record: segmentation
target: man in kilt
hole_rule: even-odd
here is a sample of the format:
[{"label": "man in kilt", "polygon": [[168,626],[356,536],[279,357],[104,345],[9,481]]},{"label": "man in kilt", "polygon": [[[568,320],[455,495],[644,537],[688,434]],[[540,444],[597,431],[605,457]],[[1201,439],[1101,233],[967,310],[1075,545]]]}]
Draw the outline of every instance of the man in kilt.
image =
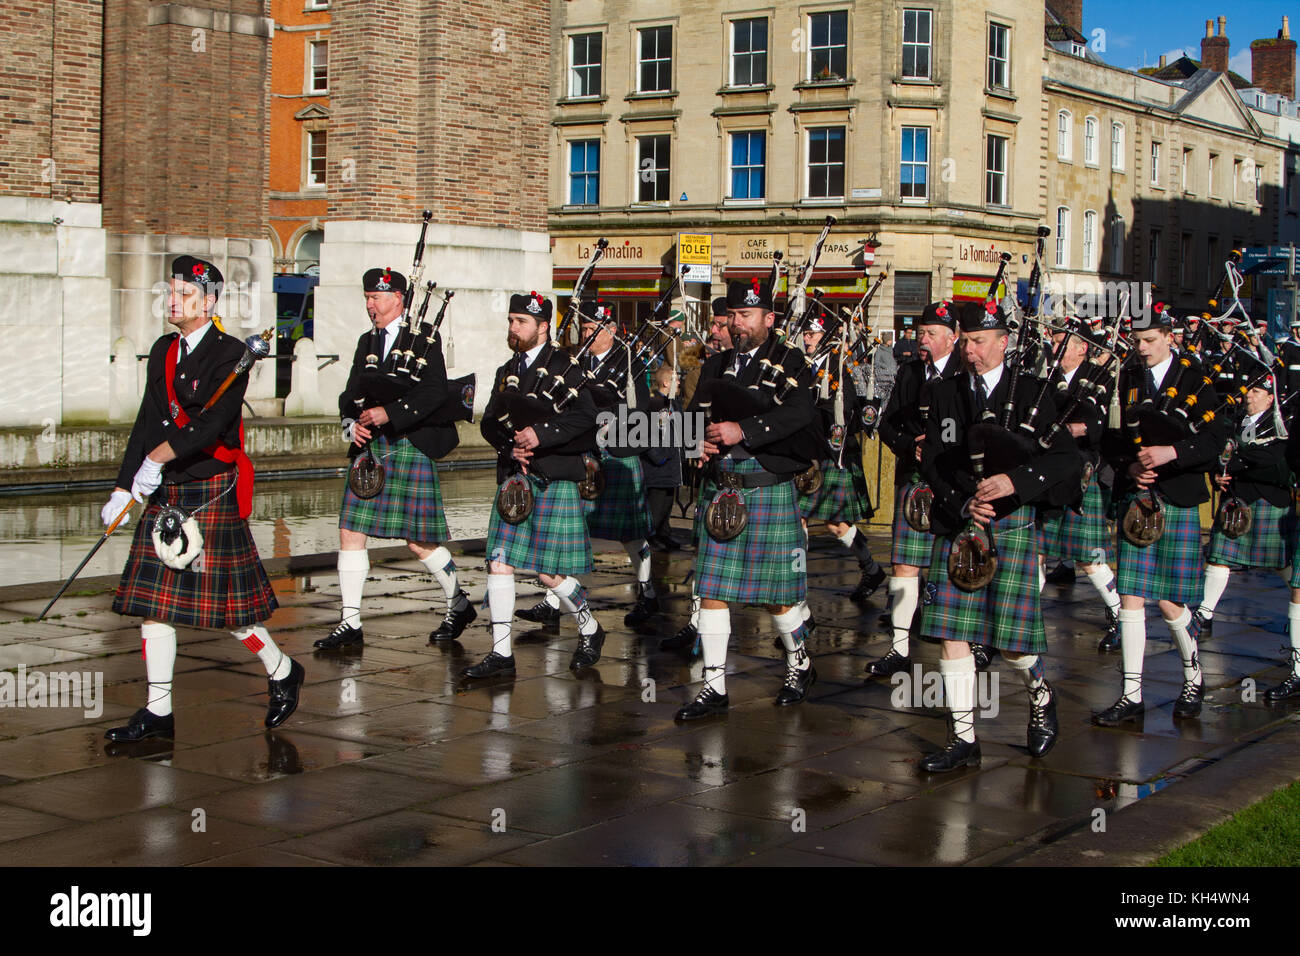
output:
[{"label": "man in kilt", "polygon": [[[1289,581],[1290,599],[1288,606],[1288,627],[1290,650],[1290,670],[1286,678],[1279,684],[1265,691],[1265,700],[1274,703],[1300,695],[1300,522],[1292,518],[1288,546],[1288,555],[1291,568]],[[1286,460],[1293,476],[1300,474],[1300,428],[1296,427],[1293,418],[1286,442]]]},{"label": "man in kilt", "polygon": [[891,648],[886,655],[866,665],[869,676],[887,677],[910,667],[910,633],[920,601],[920,569],[929,566],[934,540],[932,533],[915,530],[905,519],[906,499],[926,485],[920,474],[919,455],[920,443],[924,438],[931,392],[936,381],[955,379],[962,370],[962,360],[955,350],[958,310],[951,302],[934,302],[924,308],[919,324],[920,359],[904,362],[898,369],[890,396],[880,418],[879,433],[882,441],[895,453],[890,591]]},{"label": "man in kilt", "polygon": [[[590,389],[582,387],[560,413],[536,394],[571,368],[570,358],[549,344],[552,303],[534,292],[510,296],[507,342],[516,356],[497,370],[492,393],[480,423],[483,436],[497,451],[498,497],[491,512],[487,540],[488,569],[487,594],[493,647],[483,661],[464,670],[467,678],[484,678],[516,672],[511,639],[516,569],[536,573],[543,586],[555,594],[563,611],[576,617],[580,638],[569,667],[575,672],[598,662],[606,634],[589,609],[585,589],[576,576],[592,571],[592,551],[578,486],[586,477],[584,454],[595,447],[596,408]],[[517,524],[503,518],[503,502],[523,483],[531,491],[532,511]],[[567,390],[558,387],[554,393],[557,398]]]},{"label": "man in kilt", "polygon": [[[1008,430],[1019,432],[1040,392],[1043,381],[1004,364],[1008,333],[1004,312],[992,302],[961,304],[962,353],[969,372],[934,384],[920,467],[935,496],[931,520],[935,536],[928,578],[935,596],[922,612],[921,634],[942,644],[939,668],[950,709],[950,737],[944,750],[925,757],[919,765],[923,772],[944,772],[981,763],[981,753],[974,726],[975,662],[970,645],[983,642],[999,650],[1027,687],[1031,707],[1026,742],[1031,757],[1043,757],[1055,743],[1058,731],[1054,692],[1046,679],[1042,656],[1048,650],[1039,600],[1035,504],[1051,503],[1068,486],[1077,488],[1083,464],[1072,442],[1060,432],[1045,451],[1035,442],[1027,458]],[[967,591],[949,576],[949,558],[960,536],[976,527],[985,530],[997,552],[997,566],[989,584]],[[1055,396],[1046,392],[1033,428],[1036,439],[1045,434],[1056,416]],[[1003,410],[1008,401],[1012,405],[1009,417]]]},{"label": "man in kilt", "polygon": [[[1185,682],[1172,710],[1175,718],[1195,718],[1201,711],[1204,688],[1188,604],[1199,598],[1204,566],[1201,544],[1199,506],[1210,498],[1205,478],[1225,444],[1227,434],[1217,420],[1193,434],[1177,410],[1213,409],[1217,405],[1215,390],[1194,354],[1173,354],[1172,316],[1160,306],[1132,319],[1133,346],[1140,357],[1136,365],[1123,369],[1117,387],[1124,428],[1107,430],[1106,450],[1115,472],[1115,494],[1121,526],[1117,554],[1123,684],[1120,699],[1091,718],[1099,726],[1115,726],[1143,715],[1142,682],[1146,642],[1146,600],[1156,600],[1182,659]],[[1164,521],[1164,533],[1151,544],[1136,544],[1122,533],[1129,507],[1148,508],[1153,495],[1158,501]]]},{"label": "man in kilt", "polygon": [[429,636],[429,643],[456,640],[477,615],[465,591],[458,586],[455,562],[443,543],[448,537],[436,462],[458,445],[456,427],[443,410],[449,392],[440,340],[434,342],[417,381],[410,375],[411,363],[393,348],[402,332],[407,279],[391,269],[372,268],[364,273],[362,283],[367,312],[374,327],[359,338],[346,387],[338,401],[351,461],[364,453],[378,457],[385,474],[382,487],[374,497],[360,498],[350,482],[345,483],[339,521],[340,545],[337,561],[342,606],[340,623],[325,637],[314,642],[318,649],[329,650],[363,644],[361,600],[369,568],[367,537],[401,539],[441,586],[446,600],[445,618]]},{"label": "man in kilt", "polygon": [[[596,497],[583,499],[589,538],[615,541],[622,544],[635,570],[637,602],[624,618],[625,626],[639,626],[659,611],[659,602],[651,580],[650,517],[640,448],[610,444],[611,431],[630,411],[647,417],[651,399],[643,370],[632,370],[624,390],[616,391],[609,381],[611,375],[629,360],[626,346],[615,343],[612,330],[601,322],[612,322],[609,306],[597,304],[595,317],[581,315],[581,334],[584,340],[596,336],[584,360],[586,371],[597,377],[588,385],[599,416],[615,419],[597,433],[598,452],[593,464],[601,478],[581,486]],[[517,612],[521,619],[556,627],[561,616],[559,595],[549,590],[544,600],[532,609]],[[620,406],[626,409],[620,417]]]},{"label": "man in kilt", "polygon": [[[695,562],[695,589],[701,601],[697,623],[703,654],[704,686],[694,700],[676,713],[679,722],[725,713],[729,704],[725,683],[726,652],[730,633],[730,604],[765,605],[785,648],[787,673],[775,702],[780,707],[802,702],[817,677],[804,643],[808,628],[798,607],[806,595],[806,562],[802,560],[804,541],[793,478],[810,465],[814,453],[809,450],[821,442],[811,390],[809,369],[801,355],[770,338],[775,317],[769,285],[756,279],[729,282],[727,296],[733,348],[707,359],[689,412],[707,410],[710,420],[699,450],[706,465],[703,497],[716,512],[712,521],[706,513]],[[797,387],[779,404],[773,403],[768,389],[759,389],[763,358],[769,358],[784,370],[779,379],[795,378]],[[748,519],[742,531],[723,541],[728,531],[718,514],[742,505]]]},{"label": "man in kilt", "polygon": [[[1107,651],[1119,649],[1118,629],[1120,601],[1110,566],[1111,539],[1099,477],[1101,445],[1109,402],[1085,400],[1079,402],[1067,421],[1067,427],[1085,461],[1086,484],[1080,497],[1058,513],[1044,516],[1041,534],[1041,551],[1044,558],[1057,557],[1061,563],[1045,579],[1050,583],[1072,583],[1075,578],[1075,561],[1100,595],[1106,607],[1106,631],[1099,644],[1099,650]],[[1080,334],[1068,334],[1060,364],[1049,380],[1061,406],[1072,404],[1080,395],[1082,384],[1096,369],[1088,359],[1089,341]],[[1067,335],[1066,331],[1052,331],[1053,349],[1059,349]]]},{"label": "man in kilt", "polygon": [[[804,521],[821,521],[843,546],[855,555],[860,569],[860,580],[850,599],[861,602],[870,597],[886,579],[887,575],[871,554],[868,541],[856,526],[857,522],[868,520],[874,513],[862,465],[862,451],[858,436],[862,429],[862,410],[866,405],[865,397],[858,393],[847,366],[843,371],[846,381],[834,381],[840,372],[829,355],[822,355],[813,363],[812,386],[823,432],[827,439],[826,447],[821,450],[816,466],[821,477],[820,488],[807,494],[800,488],[800,511]],[[810,356],[815,355],[825,335],[823,317],[813,316],[803,334],[804,352]]]},{"label": "man in kilt", "polygon": [[1276,405],[1271,374],[1266,381],[1249,389],[1245,397],[1245,416],[1219,459],[1222,466],[1213,478],[1220,491],[1220,516],[1226,501],[1233,497],[1249,508],[1250,527],[1237,537],[1228,537],[1217,514],[1210,537],[1202,598],[1192,620],[1191,633],[1198,641],[1212,637],[1213,614],[1226,587],[1232,570],[1281,569],[1289,563],[1288,545],[1294,519],[1291,486],[1291,471],[1286,458],[1288,433]]},{"label": "man in kilt", "polygon": [[[101,513],[106,526],[133,500],[149,502],[136,528],[129,556],[112,605],[116,613],[144,618],[141,629],[148,684],[148,701],[125,725],[106,732],[112,742],[174,736],[171,690],[177,649],[176,626],[230,630],[267,668],[269,700],[265,724],[270,729],[283,723],[296,709],[305,669],[280,650],[262,624],[278,606],[246,522],[251,511],[253,468],[244,452],[241,409],[248,378],[239,374],[210,409],[205,407],[245,354],[245,344],[221,331],[212,320],[223,279],[215,264],[187,255],[172,261],[167,318],[177,331],[156,340],[148,358],[145,392],[111,497]],[[181,509],[186,518],[179,537],[166,542],[158,522],[165,506]]]}]

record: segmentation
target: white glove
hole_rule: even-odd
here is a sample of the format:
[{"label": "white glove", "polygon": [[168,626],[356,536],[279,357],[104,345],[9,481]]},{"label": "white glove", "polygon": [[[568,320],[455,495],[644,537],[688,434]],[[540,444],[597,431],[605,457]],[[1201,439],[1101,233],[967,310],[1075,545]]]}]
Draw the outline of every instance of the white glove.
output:
[{"label": "white glove", "polygon": [[[133,499],[131,493],[123,490],[115,490],[101,512],[102,522],[107,528]],[[129,523],[130,517],[129,512],[123,519],[119,527],[124,526]]]},{"label": "white glove", "polygon": [[160,487],[162,476],[162,465],[146,456],[137,471],[132,481],[131,494],[136,501],[144,502]]},{"label": "white glove", "polygon": [[343,435],[345,440],[349,445],[355,442],[355,429],[356,419],[347,418],[342,420]]}]

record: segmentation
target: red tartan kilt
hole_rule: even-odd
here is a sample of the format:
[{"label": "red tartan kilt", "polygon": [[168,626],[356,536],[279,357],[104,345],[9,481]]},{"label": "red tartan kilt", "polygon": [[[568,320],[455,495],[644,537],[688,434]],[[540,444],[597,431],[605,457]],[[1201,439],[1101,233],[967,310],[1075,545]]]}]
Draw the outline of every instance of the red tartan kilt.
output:
[{"label": "red tartan kilt", "polygon": [[189,513],[223,492],[230,483],[233,472],[177,485],[164,485],[151,500],[142,518],[137,523],[130,553],[113,602],[114,612],[182,626],[231,630],[267,620],[274,609],[278,606],[246,521],[240,518],[234,489],[195,516],[203,537],[202,570],[175,570],[164,565],[154,550],[151,533],[163,499]]}]

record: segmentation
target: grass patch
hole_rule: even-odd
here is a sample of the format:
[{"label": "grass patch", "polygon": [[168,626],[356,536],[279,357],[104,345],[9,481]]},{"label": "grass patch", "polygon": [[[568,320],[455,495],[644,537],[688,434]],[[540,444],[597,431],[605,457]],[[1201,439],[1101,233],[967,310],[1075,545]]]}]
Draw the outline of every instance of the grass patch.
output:
[{"label": "grass patch", "polygon": [[1173,851],[1155,862],[1154,866],[1179,867],[1300,866],[1300,781],[1275,792],[1263,800],[1243,810],[1197,839]]}]

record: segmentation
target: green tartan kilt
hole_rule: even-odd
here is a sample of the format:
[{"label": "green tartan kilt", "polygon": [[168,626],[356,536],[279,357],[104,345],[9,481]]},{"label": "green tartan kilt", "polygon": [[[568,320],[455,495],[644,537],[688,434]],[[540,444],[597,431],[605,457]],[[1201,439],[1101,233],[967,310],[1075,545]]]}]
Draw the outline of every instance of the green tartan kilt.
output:
[{"label": "green tartan kilt", "polygon": [[[1203,593],[1204,565],[1199,511],[1197,507],[1178,507],[1161,500],[1165,523],[1164,533],[1156,542],[1146,547],[1135,546],[1118,531],[1116,588],[1120,594],[1187,604],[1198,601]],[[1119,502],[1119,513],[1121,520],[1133,496],[1128,496]]]},{"label": "green tartan kilt", "polygon": [[398,539],[423,543],[439,543],[448,540],[448,529],[445,518],[436,463],[419,450],[405,437],[392,444],[381,434],[372,439],[373,451],[382,461],[385,472],[384,486],[378,495],[369,499],[359,499],[345,482],[339,521],[340,528],[379,538]]},{"label": "green tartan kilt", "polygon": [[890,562],[895,565],[901,564],[921,568],[929,567],[935,539],[931,533],[915,531],[907,522],[904,516],[904,504],[907,494],[921,482],[910,482],[895,487],[892,529],[892,540]]},{"label": "green tartan kilt", "polygon": [[1291,524],[1288,545],[1288,553],[1291,570],[1288,585],[1294,589],[1300,588],[1300,519],[1293,519]]},{"label": "green tartan kilt", "polygon": [[1288,546],[1294,520],[1292,509],[1273,506],[1261,497],[1250,505],[1252,518],[1250,531],[1236,539],[1230,539],[1216,530],[1211,533],[1207,553],[1207,562],[1237,569],[1255,568],[1268,569],[1280,569],[1288,565]]},{"label": "green tartan kilt", "polygon": [[818,462],[823,478],[822,487],[814,495],[800,495],[799,500],[800,513],[807,521],[825,521],[850,524],[869,519],[874,512],[859,455],[846,453],[844,467],[837,466],[832,459],[824,459]]},{"label": "green tartan kilt", "polygon": [[1040,552],[1044,557],[1076,561],[1087,565],[1109,563],[1111,559],[1111,533],[1105,517],[1105,506],[1101,490],[1094,476],[1085,490],[1079,512],[1067,507],[1061,516],[1045,520],[1040,535]]},{"label": "green tartan kilt", "polygon": [[976,592],[964,592],[951,583],[948,574],[948,560],[955,535],[935,538],[927,581],[933,590],[933,602],[923,607],[921,634],[929,640],[949,640],[992,645],[1000,650],[1016,653],[1041,654],[1047,650],[1044,624],[1039,603],[1037,537],[1032,506],[1024,506],[993,523],[993,538],[998,556],[997,570],[990,584]]},{"label": "green tartan kilt", "polygon": [[600,456],[600,467],[605,479],[605,488],[596,500],[582,502],[590,538],[623,542],[643,540],[650,535],[651,526],[642,466],[639,457],[615,458],[602,449]]},{"label": "green tartan kilt", "polygon": [[[700,597],[740,604],[767,605],[792,605],[804,599],[806,592],[806,560],[805,539],[797,504],[797,495],[791,481],[741,491],[748,513],[748,524],[741,534],[727,542],[715,541],[703,528],[703,511],[719,489],[709,477],[703,483],[707,491],[700,511],[698,548],[695,566],[695,593]],[[741,473],[752,473],[762,470],[756,459],[724,460],[719,463],[726,470]]]},{"label": "green tartan kilt", "polygon": [[560,576],[588,574],[593,568],[592,550],[576,481],[553,480],[539,493],[537,481],[533,480],[534,510],[526,520],[516,525],[509,524],[501,518],[493,498],[487,535],[486,552],[488,560],[505,563],[516,570]]}]

